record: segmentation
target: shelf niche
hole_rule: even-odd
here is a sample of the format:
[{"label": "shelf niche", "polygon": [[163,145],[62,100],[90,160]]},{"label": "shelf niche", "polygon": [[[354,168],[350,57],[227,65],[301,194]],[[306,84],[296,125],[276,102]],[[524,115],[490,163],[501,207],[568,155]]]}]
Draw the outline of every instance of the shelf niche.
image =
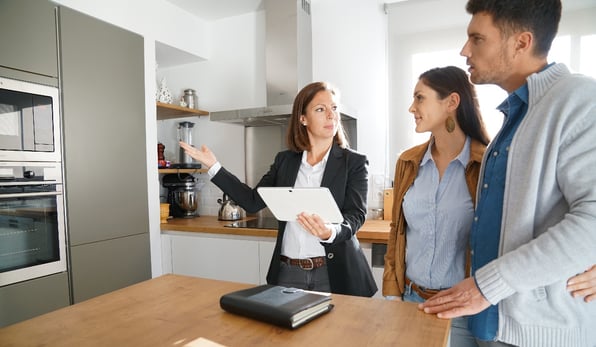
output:
[{"label": "shelf niche", "polygon": [[157,120],[163,120],[177,118],[195,116],[208,116],[210,112],[198,109],[193,109],[176,105],[158,102],[156,105],[157,109]]},{"label": "shelf niche", "polygon": [[158,171],[159,174],[183,173],[193,174],[198,173],[204,173],[208,172],[208,169],[192,169],[172,168],[159,168]]}]

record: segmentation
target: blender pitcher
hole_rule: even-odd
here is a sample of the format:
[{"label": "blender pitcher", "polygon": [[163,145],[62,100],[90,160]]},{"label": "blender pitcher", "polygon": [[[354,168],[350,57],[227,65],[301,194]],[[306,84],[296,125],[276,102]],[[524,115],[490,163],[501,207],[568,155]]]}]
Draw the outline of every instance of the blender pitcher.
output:
[{"label": "blender pitcher", "polygon": [[[178,124],[178,141],[182,141],[191,145],[192,145],[192,129],[195,123],[185,121]],[[185,168],[200,168],[200,163],[193,163],[193,159],[185,153],[184,148],[183,150],[180,146],[179,151],[179,163],[178,167]]]}]

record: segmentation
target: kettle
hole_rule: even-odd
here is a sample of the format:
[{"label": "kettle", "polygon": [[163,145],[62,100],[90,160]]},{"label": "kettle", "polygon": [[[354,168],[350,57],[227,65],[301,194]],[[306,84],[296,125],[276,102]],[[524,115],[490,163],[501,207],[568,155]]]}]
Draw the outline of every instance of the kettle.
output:
[{"label": "kettle", "polygon": [[228,198],[227,194],[223,193],[223,199],[218,199],[217,201],[221,206],[218,213],[218,220],[233,221],[241,219],[241,208],[232,200]]}]

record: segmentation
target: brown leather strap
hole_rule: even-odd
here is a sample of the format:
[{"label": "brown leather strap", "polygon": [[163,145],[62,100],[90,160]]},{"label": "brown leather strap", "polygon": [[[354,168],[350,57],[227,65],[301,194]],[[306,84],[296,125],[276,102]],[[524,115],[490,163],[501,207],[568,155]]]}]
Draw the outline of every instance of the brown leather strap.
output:
[{"label": "brown leather strap", "polygon": [[406,286],[410,286],[412,290],[414,290],[419,296],[425,300],[429,299],[431,297],[437,293],[439,292],[439,290],[429,289],[424,288],[420,287],[406,277],[405,281],[406,285]]},{"label": "brown leather strap", "polygon": [[282,255],[280,258],[282,262],[295,266],[300,266],[304,270],[310,270],[315,269],[321,267],[326,264],[325,257],[321,256],[322,257],[317,257],[301,259],[292,259]]}]

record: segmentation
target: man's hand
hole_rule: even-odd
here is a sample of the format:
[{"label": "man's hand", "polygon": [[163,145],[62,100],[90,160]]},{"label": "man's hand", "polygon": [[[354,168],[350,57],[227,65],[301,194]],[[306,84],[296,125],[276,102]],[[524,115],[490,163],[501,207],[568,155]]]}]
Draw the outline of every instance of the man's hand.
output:
[{"label": "man's hand", "polygon": [[567,289],[573,297],[584,297],[584,301],[588,302],[596,300],[596,265],[593,265],[592,267],[584,272],[569,279],[567,283]]},{"label": "man's hand", "polygon": [[441,291],[430,298],[426,302],[419,304],[419,308],[423,310],[427,313],[437,314],[437,318],[444,318],[449,319],[479,313],[491,305],[484,297],[477,287],[473,278],[470,277],[465,279],[461,282],[449,289]]}]

